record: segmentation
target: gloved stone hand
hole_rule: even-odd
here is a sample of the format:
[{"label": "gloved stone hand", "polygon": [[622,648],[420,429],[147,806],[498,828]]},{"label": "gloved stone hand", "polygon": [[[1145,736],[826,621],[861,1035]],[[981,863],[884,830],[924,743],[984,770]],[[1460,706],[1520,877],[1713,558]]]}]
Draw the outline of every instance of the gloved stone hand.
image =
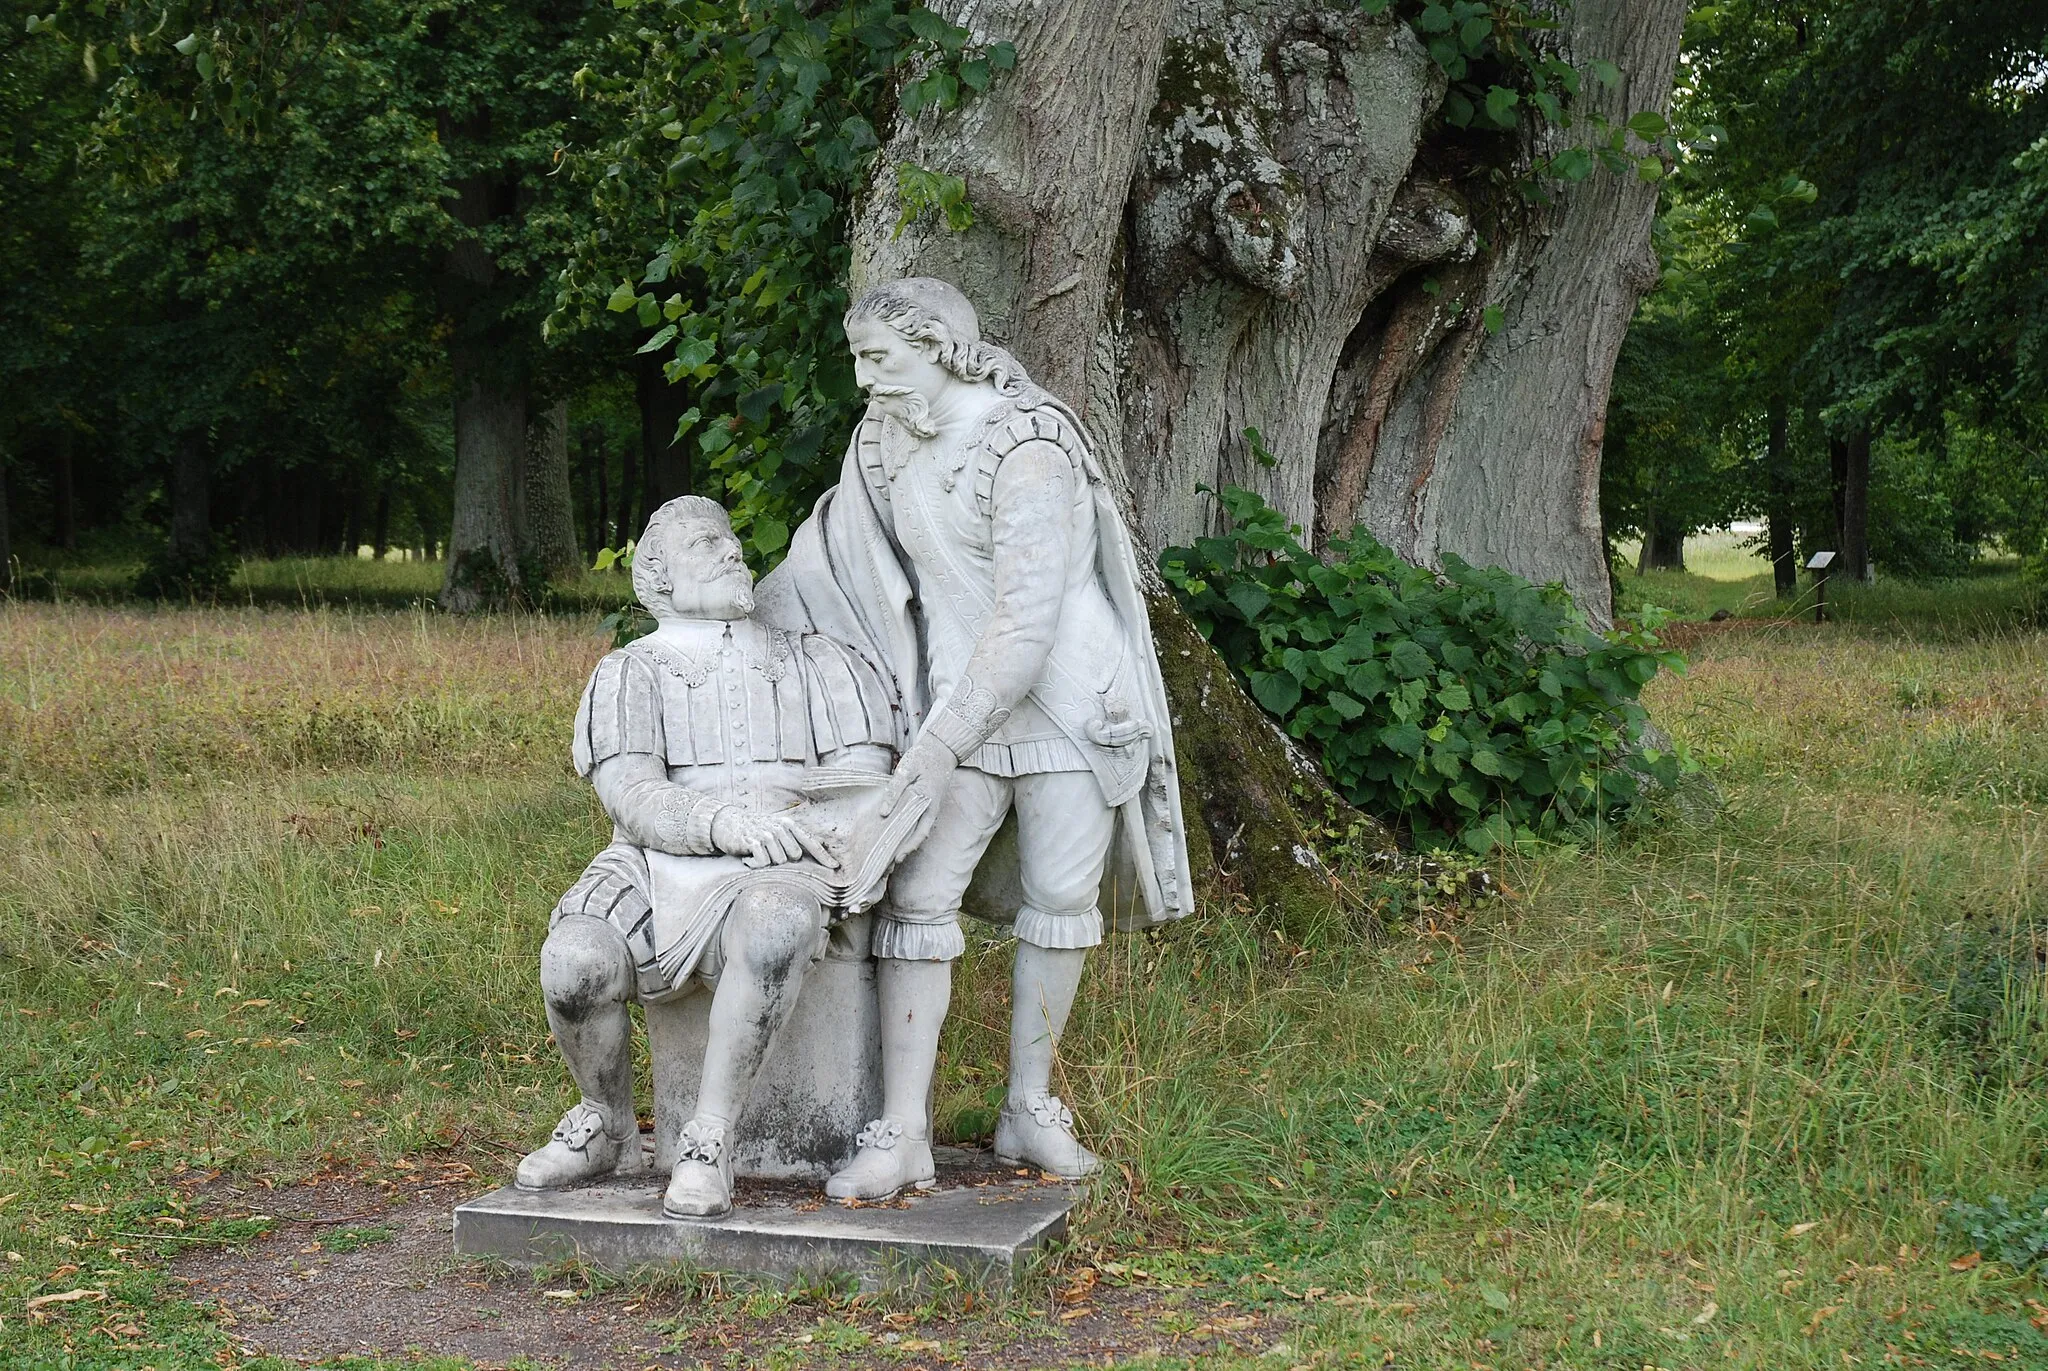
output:
[{"label": "gloved stone hand", "polygon": [[928,731],[921,735],[904,756],[893,774],[879,812],[884,819],[891,814],[912,788],[924,794],[930,805],[903,849],[906,853],[923,840],[936,820],[938,803],[945,792],[951,777],[960,764],[958,756],[945,744]]},{"label": "gloved stone hand", "polygon": [[743,858],[747,866],[760,867],[809,859],[833,869],[839,864],[823,842],[792,814],[754,814],[731,804],[720,809],[712,823],[711,838],[720,853]]}]

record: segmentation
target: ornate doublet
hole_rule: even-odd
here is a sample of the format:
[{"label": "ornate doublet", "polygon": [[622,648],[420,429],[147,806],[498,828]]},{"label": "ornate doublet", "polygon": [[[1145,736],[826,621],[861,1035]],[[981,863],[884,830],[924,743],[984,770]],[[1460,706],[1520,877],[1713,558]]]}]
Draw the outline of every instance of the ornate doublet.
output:
[{"label": "ornate doublet", "polygon": [[803,769],[844,748],[866,744],[894,747],[898,729],[890,693],[875,669],[850,648],[821,635],[792,633],[739,619],[687,642],[647,638],[605,656],[594,672],[577,713],[572,757],[579,775],[588,777],[599,762],[626,752],[662,756],[675,783],[750,808],[779,808],[799,798],[795,782]]}]

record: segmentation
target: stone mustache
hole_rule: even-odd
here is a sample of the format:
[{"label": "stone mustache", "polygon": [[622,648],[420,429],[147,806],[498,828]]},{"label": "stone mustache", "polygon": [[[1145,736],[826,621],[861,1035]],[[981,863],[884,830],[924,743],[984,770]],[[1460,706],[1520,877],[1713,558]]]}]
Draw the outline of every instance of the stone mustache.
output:
[{"label": "stone mustache", "polygon": [[583,1097],[517,1175],[525,1188],[564,1186],[642,1165],[632,1110],[629,999],[652,1003],[712,988],[695,1109],[679,1126],[665,1210],[676,1217],[714,1216],[730,1208],[735,1128],[766,1058],[803,1047],[776,1039],[818,957],[872,956],[871,1024],[879,1021],[879,1115],[859,1128],[826,1193],[869,1201],[934,1184],[930,1091],[965,910],[1015,931],[1009,1085],[994,1139],[997,1156],[1074,1178],[1098,1168],[1050,1084],[1055,1050],[1113,893],[1124,927],[1182,917],[1193,901],[1169,716],[1130,538],[1077,418],[980,333],[974,308],[948,283],[912,277],[867,292],[845,318],[858,381],[871,397],[840,474],[756,595],[721,509],[690,496],[657,510],[635,556],[635,591],[658,620],[657,632],[601,661],[578,713],[574,757],[616,824],[615,839],[556,908],[541,962],[550,1023]]}]

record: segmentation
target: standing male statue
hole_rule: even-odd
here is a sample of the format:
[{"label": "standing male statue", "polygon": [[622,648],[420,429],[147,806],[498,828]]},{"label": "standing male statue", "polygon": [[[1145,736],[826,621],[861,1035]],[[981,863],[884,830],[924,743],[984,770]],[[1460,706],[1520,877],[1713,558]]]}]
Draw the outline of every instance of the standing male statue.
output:
[{"label": "standing male statue", "polygon": [[807,966],[823,949],[833,904],[846,901],[836,852],[851,833],[847,812],[807,802],[807,784],[829,775],[887,774],[904,728],[888,682],[855,652],[823,636],[785,632],[753,619],[754,586],[723,508],[709,499],[682,496],[655,511],[638,546],[631,573],[636,595],[657,620],[656,632],[603,658],[590,680],[576,718],[572,758],[615,823],[614,839],[557,905],[540,960],[550,1028],[582,1094],[543,1147],[520,1162],[515,1183],[523,1189],[553,1189],[644,1166],[634,1107],[629,1000],[651,1002],[692,992],[692,980],[714,986],[707,1047],[694,1114],[685,1124],[663,1208],[674,1217],[712,1217],[731,1208],[732,1160],[727,1133],[741,1115],[772,1036],[791,1013]]},{"label": "standing male statue", "polygon": [[1099,894],[1115,846],[1117,885],[1150,922],[1184,915],[1193,902],[1168,712],[1129,536],[1075,414],[1031,381],[1010,353],[982,340],[973,306],[947,282],[915,277],[872,289],[845,316],[858,381],[871,401],[847,453],[841,479],[795,536],[788,561],[761,584],[763,617],[851,642],[886,667],[918,730],[890,785],[895,802],[914,789],[934,802],[927,835],[893,875],[873,931],[882,1035],[884,1114],[862,1131],[858,1156],[827,1183],[828,1196],[873,1199],[934,1180],[928,1113],[939,1034],[950,1001],[952,962],[965,951],[959,915],[972,878],[1007,814],[1016,815],[1016,935],[1008,1095],[994,1137],[997,1155],[1067,1177],[1088,1175],[1099,1163],[1074,1135],[1072,1115],[1050,1091],[1055,1048],[1077,991],[1086,950],[1103,939]]}]

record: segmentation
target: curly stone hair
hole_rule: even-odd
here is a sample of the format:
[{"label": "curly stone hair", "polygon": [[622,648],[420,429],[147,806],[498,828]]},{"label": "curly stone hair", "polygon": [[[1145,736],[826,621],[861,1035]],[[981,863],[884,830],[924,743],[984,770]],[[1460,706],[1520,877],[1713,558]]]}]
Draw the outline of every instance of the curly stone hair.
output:
[{"label": "curly stone hair", "polygon": [[844,316],[844,325],[871,319],[881,322],[924,351],[926,356],[960,379],[974,384],[991,380],[1002,394],[1015,396],[1033,383],[1021,363],[1008,351],[981,338],[978,318],[972,305],[958,289],[938,278],[910,277],[877,286],[861,296]]},{"label": "curly stone hair", "polygon": [[631,576],[635,596],[652,614],[660,604],[664,607],[674,588],[664,551],[666,536],[671,529],[686,522],[709,519],[726,528],[730,528],[730,516],[719,502],[701,496],[685,495],[666,501],[651,515],[635,547]]}]

